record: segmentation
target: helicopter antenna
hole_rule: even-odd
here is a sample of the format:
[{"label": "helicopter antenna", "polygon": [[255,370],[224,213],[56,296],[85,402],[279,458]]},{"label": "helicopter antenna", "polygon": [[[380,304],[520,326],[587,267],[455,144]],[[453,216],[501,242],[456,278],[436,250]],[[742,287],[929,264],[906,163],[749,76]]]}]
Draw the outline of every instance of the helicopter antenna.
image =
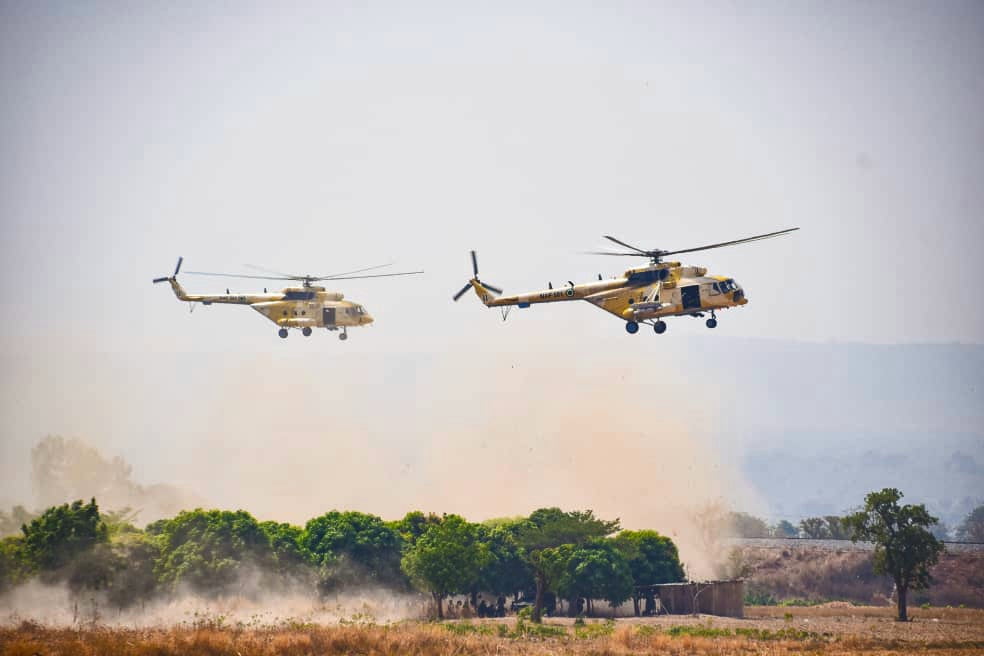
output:
[{"label": "helicopter antenna", "polygon": [[659,249],[644,250],[626,243],[609,235],[602,235],[608,240],[632,251],[628,252],[594,251],[589,254],[617,256],[648,257],[653,264],[659,263],[666,256],[707,250],[757,241],[781,236],[800,229],[795,227],[774,232],[723,242],[696,247],[670,251]]}]

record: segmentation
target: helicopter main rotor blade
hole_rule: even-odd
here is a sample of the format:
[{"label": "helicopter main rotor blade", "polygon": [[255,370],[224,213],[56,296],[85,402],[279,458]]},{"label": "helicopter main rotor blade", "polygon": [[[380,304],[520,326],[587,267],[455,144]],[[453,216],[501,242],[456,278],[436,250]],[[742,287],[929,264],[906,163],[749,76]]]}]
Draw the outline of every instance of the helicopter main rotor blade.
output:
[{"label": "helicopter main rotor blade", "polygon": [[162,282],[168,281],[171,279],[168,277],[158,277],[160,278],[156,278],[152,281],[154,284]]},{"label": "helicopter main rotor blade", "polygon": [[346,280],[370,278],[388,277],[397,276],[402,276],[419,274],[423,274],[425,271],[414,271],[412,272],[404,272],[381,274],[375,274],[360,276],[344,276],[309,278],[306,280],[315,281],[319,281],[326,280],[330,281],[335,280]]},{"label": "helicopter main rotor blade", "polygon": [[473,250],[470,252],[473,266],[473,272],[476,279],[478,275],[478,271],[476,251]]},{"label": "helicopter main rotor blade", "polygon": [[281,277],[285,279],[299,279],[304,277],[291,274],[285,273],[267,268],[251,264],[245,264],[246,267],[252,269],[262,272],[275,275]]},{"label": "helicopter main rotor blade", "polygon": [[386,264],[377,265],[360,269],[321,276],[315,279],[329,279],[352,274],[373,270],[394,265],[394,261]]},{"label": "helicopter main rotor blade", "polygon": [[469,282],[458,292],[453,296],[453,301],[457,302],[472,286],[470,282]]},{"label": "helicopter main rotor blade", "polygon": [[280,276],[276,277],[272,276],[260,276],[240,274],[215,273],[209,272],[187,271],[186,275],[198,275],[220,277],[242,278],[247,279],[274,280],[304,280],[306,277],[298,276]]},{"label": "helicopter main rotor blade", "polygon": [[672,251],[659,251],[659,256],[665,256],[706,250],[756,241],[775,237],[790,233],[800,229],[797,227],[774,232],[735,240],[691,248]]},{"label": "helicopter main rotor blade", "polygon": [[603,237],[609,240],[622,246],[638,252],[640,254],[644,255],[648,255],[649,252],[638,248],[619,240],[614,237],[607,235],[603,235]]},{"label": "helicopter main rotor blade", "polygon": [[616,252],[594,251],[584,252],[586,254],[598,255],[619,256],[629,256],[638,257],[649,256],[649,253],[622,253]]},{"label": "helicopter main rotor blade", "polygon": [[180,270],[181,266],[183,262],[183,257],[179,256],[174,273],[172,277],[176,277],[178,274]]}]

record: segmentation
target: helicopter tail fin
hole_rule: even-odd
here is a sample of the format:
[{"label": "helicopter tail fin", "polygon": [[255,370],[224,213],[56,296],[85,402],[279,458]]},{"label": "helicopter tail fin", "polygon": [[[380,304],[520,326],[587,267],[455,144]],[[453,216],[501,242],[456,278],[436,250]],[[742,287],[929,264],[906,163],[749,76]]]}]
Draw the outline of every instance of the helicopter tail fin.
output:
[{"label": "helicopter tail fin", "polygon": [[175,277],[170,277],[168,281],[176,297],[180,300],[185,301],[190,300],[187,294]]},{"label": "helicopter tail fin", "polygon": [[473,279],[470,283],[476,294],[483,303],[488,306],[490,301],[496,298],[502,294],[502,290],[482,282],[477,279]]}]

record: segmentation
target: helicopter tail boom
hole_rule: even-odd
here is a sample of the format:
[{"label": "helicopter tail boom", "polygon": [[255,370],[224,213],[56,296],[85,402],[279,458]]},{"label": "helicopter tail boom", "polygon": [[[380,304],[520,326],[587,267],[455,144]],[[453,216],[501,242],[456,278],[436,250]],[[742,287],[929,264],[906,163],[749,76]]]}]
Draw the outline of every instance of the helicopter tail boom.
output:
[{"label": "helicopter tail boom", "polygon": [[189,301],[193,299],[191,299],[177,280],[176,277],[170,277],[168,281],[175,295],[179,300],[185,301]]}]

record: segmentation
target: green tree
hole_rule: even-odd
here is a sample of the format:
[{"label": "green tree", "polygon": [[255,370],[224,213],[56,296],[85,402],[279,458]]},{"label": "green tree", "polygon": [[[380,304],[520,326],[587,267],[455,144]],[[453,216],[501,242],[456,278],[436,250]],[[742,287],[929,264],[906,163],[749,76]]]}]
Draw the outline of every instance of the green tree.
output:
[{"label": "green tree", "polygon": [[588,610],[591,611],[591,602],[594,598],[607,600],[612,609],[632,596],[633,582],[631,570],[627,560],[611,540],[596,538],[577,546],[564,545],[570,551],[565,560],[563,573],[557,577],[556,593],[573,601],[582,597],[588,601]]},{"label": "green tree", "polygon": [[[627,560],[631,573],[634,586],[649,586],[657,584],[683,581],[685,575],[676,546],[671,539],[651,530],[621,531],[611,541]],[[640,598],[646,598],[645,613],[655,612],[655,599],[652,591],[647,591],[642,595],[633,594],[634,611],[637,616],[640,614],[639,603]]]},{"label": "green tree", "polygon": [[471,591],[473,604],[480,589],[498,595],[513,595],[515,600],[520,591],[529,588],[533,581],[532,572],[523,549],[517,544],[512,526],[507,523],[499,523],[490,528],[484,523],[480,526],[479,534],[488,551],[488,561],[481,569],[477,584]]},{"label": "green tree", "polygon": [[158,589],[154,566],[161,553],[159,543],[142,531],[131,532],[129,531],[116,537],[111,544],[111,553],[108,557],[111,574],[108,584],[108,601],[121,609],[144,603],[155,595]]},{"label": "green tree", "polygon": [[781,520],[772,527],[772,536],[780,538],[794,538],[798,536],[798,531],[793,524],[786,520]]},{"label": "green tree", "polygon": [[92,499],[89,504],[84,504],[81,500],[48,508],[42,515],[23,527],[25,553],[30,563],[44,574],[55,573],[69,565],[83,553],[98,545],[108,543],[108,529],[101,519],[96,499]]},{"label": "green tree", "polygon": [[728,514],[727,524],[730,532],[734,537],[749,538],[769,537],[770,533],[768,525],[763,519],[744,512],[732,512]]},{"label": "green tree", "polygon": [[849,527],[844,523],[843,518],[835,515],[829,515],[823,517],[826,526],[826,530],[830,539],[847,540],[851,538],[851,533]]},{"label": "green tree", "polygon": [[321,587],[325,591],[353,584],[372,583],[389,586],[404,586],[405,582],[400,569],[401,541],[398,533],[377,516],[352,511],[346,512],[332,511],[308,522],[301,538],[301,544],[311,554],[322,569]]},{"label": "green tree", "polygon": [[957,529],[956,536],[958,540],[970,542],[984,543],[984,505],[976,507],[973,511],[971,511]]},{"label": "green tree", "polygon": [[928,513],[922,504],[900,506],[901,492],[893,488],[886,488],[880,491],[870,493],[866,496],[864,509],[844,518],[843,522],[852,533],[852,541],[864,540],[875,543],[874,568],[875,573],[891,576],[895,583],[898,603],[898,621],[907,621],[907,594],[909,589],[917,590],[928,587],[932,580],[928,569],[937,562],[944,545],[927,529],[938,521]]},{"label": "green tree", "polygon": [[0,539],[0,594],[4,593],[13,587],[27,580],[31,573],[31,564],[27,556],[23,538],[18,536],[11,536]]},{"label": "green tree", "polygon": [[303,543],[304,529],[287,523],[280,523],[273,521],[260,522],[260,527],[269,539],[276,570],[283,584],[297,583],[302,584],[313,583],[314,574],[315,558],[305,547]]},{"label": "green tree", "polygon": [[435,602],[439,619],[443,619],[443,601],[448,595],[469,591],[479,579],[481,570],[487,563],[489,558],[487,546],[482,542],[478,526],[470,523],[456,515],[445,515],[440,523],[431,524],[406,552],[402,559],[402,569],[412,581],[421,588],[430,592]]},{"label": "green tree", "polygon": [[829,539],[830,535],[826,520],[821,517],[811,517],[801,520],[800,525],[800,530],[806,538],[819,539]]},{"label": "green tree", "polygon": [[275,572],[275,560],[269,538],[255,518],[245,511],[196,510],[180,512],[176,517],[157,521],[147,526],[147,532],[159,540],[161,555],[155,566],[155,573],[160,583],[172,589],[185,584],[203,593],[213,595],[235,592],[247,592],[243,587],[249,573],[257,570],[261,573]]},{"label": "green tree", "polygon": [[545,559],[544,550],[567,544],[579,545],[590,539],[609,535],[621,529],[619,520],[609,521],[596,518],[591,510],[565,512],[556,507],[539,509],[533,512],[526,523],[517,530],[517,542],[525,551],[533,572],[536,586],[536,599],[532,616],[534,622],[541,622],[544,594],[550,588],[549,573],[551,569],[549,559]]},{"label": "green tree", "polygon": [[388,522],[387,525],[399,535],[404,545],[412,545],[432,525],[439,524],[443,518],[433,513],[426,514],[420,511],[410,511],[400,520]]}]

